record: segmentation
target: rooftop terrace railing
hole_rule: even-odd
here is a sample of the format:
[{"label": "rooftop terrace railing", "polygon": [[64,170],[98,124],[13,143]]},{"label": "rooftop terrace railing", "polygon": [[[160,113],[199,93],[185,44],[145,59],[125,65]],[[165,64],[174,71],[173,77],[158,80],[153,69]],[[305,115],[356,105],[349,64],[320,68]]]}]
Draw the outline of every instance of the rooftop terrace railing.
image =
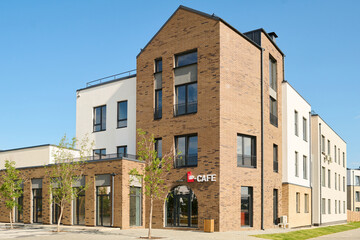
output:
[{"label": "rooftop terrace railing", "polygon": [[[122,159],[124,158],[132,160],[138,160],[138,156],[136,155],[129,154],[117,153],[113,153],[115,154],[110,154],[96,155],[84,157],[80,160],[86,161],[101,160],[107,160]],[[74,161],[78,161],[81,159],[79,158],[74,158]]]},{"label": "rooftop terrace railing", "polygon": [[136,69],[135,69],[128,71],[124,72],[109,76],[95,80],[91,81],[86,84],[86,87],[88,87],[96,85],[113,80],[115,80],[123,77],[130,76],[134,74],[136,74]]}]

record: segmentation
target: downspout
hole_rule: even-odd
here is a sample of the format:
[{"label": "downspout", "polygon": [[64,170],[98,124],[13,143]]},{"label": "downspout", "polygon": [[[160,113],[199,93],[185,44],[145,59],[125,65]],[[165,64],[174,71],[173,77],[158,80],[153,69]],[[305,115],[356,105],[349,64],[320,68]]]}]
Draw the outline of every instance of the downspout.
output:
[{"label": "downspout", "polygon": [[311,217],[311,227],[313,224],[313,195],[312,178],[312,153],[311,142],[312,138],[311,125],[311,110],[309,113],[309,137],[308,135],[309,143],[309,177],[309,183],[311,191],[311,213],[310,211]]},{"label": "downspout", "polygon": [[111,220],[111,225],[113,228],[114,224],[114,201],[115,203],[114,198],[114,178],[116,174],[114,173],[111,174],[112,178],[112,191],[111,189],[112,195],[112,197],[111,206],[112,204],[111,208],[112,206],[111,218],[112,222]]},{"label": "downspout", "polygon": [[263,76],[263,53],[264,49],[262,47],[261,49],[261,230],[264,230],[264,96],[263,89],[264,91]]},{"label": "downspout", "polygon": [[320,175],[319,173],[320,179],[320,185],[319,183],[320,187],[320,220],[319,225],[323,224],[322,223],[322,173],[321,175],[322,171],[322,159],[321,161],[322,153],[322,140],[321,127],[321,123],[319,123],[319,139],[320,145],[319,143],[320,148],[319,155],[320,171]]}]

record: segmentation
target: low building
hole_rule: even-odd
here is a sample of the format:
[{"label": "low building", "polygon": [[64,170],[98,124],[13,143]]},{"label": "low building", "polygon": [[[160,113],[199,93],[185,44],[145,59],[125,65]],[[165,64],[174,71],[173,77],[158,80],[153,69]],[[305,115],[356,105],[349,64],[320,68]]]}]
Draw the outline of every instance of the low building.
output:
[{"label": "low building", "polygon": [[351,211],[353,211],[360,212],[360,168],[358,169],[347,169],[347,209]]}]

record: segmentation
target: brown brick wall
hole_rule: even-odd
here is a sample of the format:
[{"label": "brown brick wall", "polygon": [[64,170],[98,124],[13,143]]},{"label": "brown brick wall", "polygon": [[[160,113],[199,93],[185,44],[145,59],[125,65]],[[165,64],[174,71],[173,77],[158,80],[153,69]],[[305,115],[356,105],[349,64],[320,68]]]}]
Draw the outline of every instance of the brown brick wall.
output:
[{"label": "brown brick wall", "polygon": [[359,222],[360,220],[360,212],[358,212],[347,210],[347,222]]}]

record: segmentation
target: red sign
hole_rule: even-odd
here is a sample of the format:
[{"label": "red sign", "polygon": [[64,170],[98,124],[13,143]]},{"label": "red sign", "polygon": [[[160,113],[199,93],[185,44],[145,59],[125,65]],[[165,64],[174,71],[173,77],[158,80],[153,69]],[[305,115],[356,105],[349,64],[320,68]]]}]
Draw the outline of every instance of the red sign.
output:
[{"label": "red sign", "polygon": [[194,176],[193,176],[191,171],[190,171],[188,172],[187,173],[187,182],[194,182]]}]

